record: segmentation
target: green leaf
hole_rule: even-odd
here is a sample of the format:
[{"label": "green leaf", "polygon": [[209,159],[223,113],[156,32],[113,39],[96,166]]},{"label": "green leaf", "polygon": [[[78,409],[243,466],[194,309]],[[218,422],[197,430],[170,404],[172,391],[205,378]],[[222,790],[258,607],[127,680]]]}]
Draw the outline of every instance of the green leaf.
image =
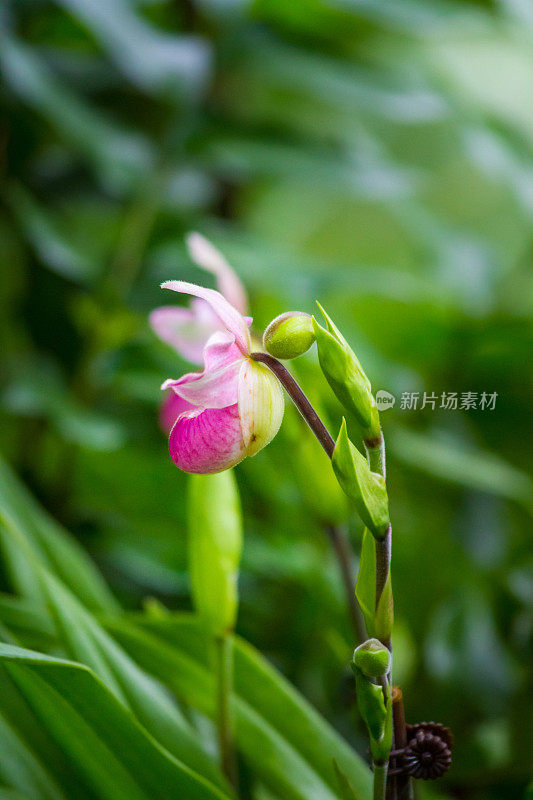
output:
[{"label": "green leaf", "polygon": [[57,643],[54,626],[47,613],[40,604],[28,599],[0,593],[0,622],[9,629],[16,638],[18,642],[22,642],[26,647],[48,651],[54,647]]},{"label": "green leaf", "polygon": [[337,776],[339,787],[341,800],[358,800],[357,796],[354,792],[348,780],[337,764],[336,760],[334,760],[333,763],[335,771]]},{"label": "green leaf", "polygon": [[390,524],[388,512],[388,498],[384,477],[371,471],[365,458],[350,441],[348,437],[345,418],[343,420],[332,458],[333,469],[341,486],[345,492],[354,502],[359,516],[368,529],[379,539],[383,537],[387,531]]},{"label": "green leaf", "polygon": [[[66,800],[65,796],[55,781],[47,772],[46,765],[40,763],[31,750],[19,737],[15,729],[9,725],[8,721],[0,714],[1,765],[2,779],[21,792],[20,797],[23,800],[29,797],[45,800]],[[0,790],[0,798],[5,797]]]},{"label": "green leaf", "polygon": [[148,91],[172,89],[179,94],[189,91],[196,94],[203,89],[209,73],[210,53],[207,44],[200,38],[189,36],[172,36],[168,33],[152,28],[141,16],[136,14],[134,6],[127,0],[115,0],[110,4],[104,0],[59,0],[60,4],[91,30],[119,67],[132,82]]},{"label": "green leaf", "polygon": [[[338,784],[333,765],[335,759],[352,784],[359,800],[364,800],[370,795],[371,775],[363,761],[278,672],[274,670],[254,648],[236,637],[234,652],[234,668],[235,684],[234,708],[237,744],[254,771],[271,791],[287,800],[329,800],[338,796]],[[108,620],[109,628],[137,662],[193,707],[213,718],[216,712],[215,691],[205,639],[205,629],[200,621],[189,615],[182,614],[156,620],[138,619],[137,624],[116,618]]]},{"label": "green leaf", "polygon": [[[3,682],[10,679],[23,706],[30,709],[40,736],[32,741],[32,747],[40,750],[39,755],[62,780],[59,765],[46,760],[51,748],[58,747],[78,780],[75,794],[67,792],[67,796],[96,797],[105,800],[166,800],[170,797],[183,797],[189,800],[221,800],[227,796],[187,768],[158,745],[101,681],[85,666],[0,643],[0,662]],[[9,705],[4,692],[0,700],[0,711]],[[9,721],[15,726],[18,719],[13,714]]]},{"label": "green leaf", "polygon": [[109,589],[83,549],[40,506],[3,460],[0,457],[0,544],[4,552],[10,577],[17,590],[26,597],[37,599],[41,596],[39,586],[31,561],[5,533],[4,526],[15,525],[30,550],[41,564],[62,579],[80,600],[90,607],[103,611],[115,610],[117,605]]},{"label": "green leaf", "polygon": [[73,149],[88,158],[105,181],[116,187],[124,187],[131,183],[133,179],[140,176],[152,162],[152,147],[143,135],[133,131],[125,131],[117,127],[60,82],[33,48],[21,43],[4,32],[0,40],[0,62],[2,66],[6,88],[21,98],[23,102],[42,114],[50,124],[54,126],[61,139],[66,140]]},{"label": "green leaf", "polygon": [[531,476],[492,453],[478,449],[466,449],[463,442],[456,441],[452,438],[440,438],[435,434],[426,434],[402,428],[396,428],[388,439],[395,457],[408,465],[446,481],[511,499],[521,503],[533,514],[533,481]]},{"label": "green leaf", "polygon": [[90,667],[134,714],[150,733],[172,754],[189,767],[227,791],[228,787],[220,772],[204,751],[196,734],[183,716],[177,705],[158,682],[143,672],[99,624],[56,579],[42,571],[41,576],[49,606],[58,629],[58,635],[68,655]]}]

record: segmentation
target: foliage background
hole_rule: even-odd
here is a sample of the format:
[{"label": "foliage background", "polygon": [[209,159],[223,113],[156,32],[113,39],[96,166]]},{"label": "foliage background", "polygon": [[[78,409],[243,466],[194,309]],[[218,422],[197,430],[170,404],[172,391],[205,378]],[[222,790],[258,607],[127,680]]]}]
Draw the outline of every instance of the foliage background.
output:
[{"label": "foliage background", "polygon": [[[127,608],[141,609],[145,597],[157,597],[170,608],[190,608],[185,546],[184,477],[172,466],[157,421],[160,382],[186,368],[148,329],[147,313],[164,301],[157,285],[166,278],[205,279],[186,257],[182,236],[193,228],[205,233],[225,253],[249,289],[257,330],[287,308],[312,311],[318,297],[354,346],[374,385],[392,392],[498,392],[495,411],[402,410],[399,406],[382,414],[389,451],[389,491],[393,516],[397,678],[404,686],[409,720],[435,718],[453,726],[457,744],[453,769],[437,788],[424,787],[424,797],[523,798],[531,739],[531,688],[527,670],[532,638],[531,464],[533,136],[533,15],[527,2],[507,0],[499,4],[418,0],[292,0],[182,0],[11,0],[0,8],[2,87],[2,214],[0,222],[2,374],[0,446],[43,504],[81,541]],[[289,424],[270,447],[236,469],[245,509],[246,541],[242,574],[239,631],[271,659],[358,749],[365,751],[346,666],[352,642],[337,573],[299,467],[291,456]],[[298,367],[303,384],[328,410],[334,428],[340,413],[326,387],[318,384],[310,355]],[[360,542],[360,524],[350,521],[353,543]]]}]

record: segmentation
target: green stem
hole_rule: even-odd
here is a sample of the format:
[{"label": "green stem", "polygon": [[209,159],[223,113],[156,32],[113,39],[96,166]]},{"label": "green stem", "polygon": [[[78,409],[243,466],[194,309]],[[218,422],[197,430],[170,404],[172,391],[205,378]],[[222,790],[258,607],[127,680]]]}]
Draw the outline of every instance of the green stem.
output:
[{"label": "green stem", "polygon": [[217,693],[217,724],[221,767],[224,774],[232,785],[237,789],[237,773],[233,734],[231,707],[231,698],[233,682],[233,638],[230,633],[215,637]]},{"label": "green stem", "polygon": [[[375,604],[377,608],[388,578],[390,570],[391,552],[391,528],[389,525],[389,529],[383,539],[375,541],[376,563],[376,591]],[[386,477],[386,466],[385,443],[381,432],[378,439],[364,441],[369,466],[372,471]],[[382,642],[392,653],[390,638]],[[391,677],[389,673],[389,684]]]},{"label": "green stem", "polygon": [[373,785],[373,800],[385,800],[387,779],[388,763],[382,764],[374,762]]}]

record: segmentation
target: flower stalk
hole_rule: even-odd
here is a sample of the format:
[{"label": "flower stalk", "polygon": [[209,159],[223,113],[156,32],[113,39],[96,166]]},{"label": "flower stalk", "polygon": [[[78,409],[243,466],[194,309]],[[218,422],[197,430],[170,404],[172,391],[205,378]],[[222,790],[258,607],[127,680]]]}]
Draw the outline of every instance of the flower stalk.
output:
[{"label": "flower stalk", "polygon": [[[289,395],[305,421],[330,459],[335,449],[335,442],[295,378],[278,359],[269,354],[261,352],[252,352],[252,358],[268,366],[277,377]],[[327,525],[326,530],[334,551],[342,578],[352,626],[357,642],[362,642],[366,637],[366,629],[363,616],[355,594],[355,586],[353,578],[354,555],[346,531],[339,525]]]}]

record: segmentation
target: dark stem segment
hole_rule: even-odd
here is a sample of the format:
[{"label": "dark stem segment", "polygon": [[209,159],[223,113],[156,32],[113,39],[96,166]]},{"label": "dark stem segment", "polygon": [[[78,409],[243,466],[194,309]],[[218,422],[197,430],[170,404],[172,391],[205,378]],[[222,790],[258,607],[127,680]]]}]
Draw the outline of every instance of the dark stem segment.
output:
[{"label": "dark stem segment", "polygon": [[[399,686],[394,686],[392,690],[392,705],[394,738],[396,753],[402,753],[407,744],[407,738],[405,716],[402,691]],[[389,771],[389,776],[395,779],[390,781],[387,787],[387,800],[393,800],[396,794],[397,800],[411,800],[412,794],[412,783],[410,777],[401,770],[392,777]],[[392,756],[394,760],[394,768],[398,770],[401,765],[401,761],[397,760]]]},{"label": "dark stem segment", "polygon": [[357,642],[361,643],[366,640],[367,636],[366,626],[363,615],[355,594],[355,583],[353,579],[353,556],[350,543],[345,531],[340,526],[332,525],[327,525],[326,529],[337,558],[345,589],[345,593],[348,600],[350,617]]},{"label": "dark stem segment", "polygon": [[[266,353],[254,352],[252,358],[267,365],[278,378],[312,431],[330,459],[335,449],[335,442],[301,388],[289,371],[274,357]],[[344,530],[340,526],[328,525],[326,529],[336,555],[345,589],[351,621],[357,642],[361,643],[368,637],[363,616],[355,594],[355,585],[353,579],[353,566],[354,558],[349,540]]]},{"label": "dark stem segment", "polygon": [[274,357],[266,353],[255,352],[250,355],[254,360],[266,364],[277,377],[288,393],[304,419],[311,429],[328,456],[331,458],[335,448],[335,442],[327,430],[325,426],[303,391],[297,382],[288,370]]}]

